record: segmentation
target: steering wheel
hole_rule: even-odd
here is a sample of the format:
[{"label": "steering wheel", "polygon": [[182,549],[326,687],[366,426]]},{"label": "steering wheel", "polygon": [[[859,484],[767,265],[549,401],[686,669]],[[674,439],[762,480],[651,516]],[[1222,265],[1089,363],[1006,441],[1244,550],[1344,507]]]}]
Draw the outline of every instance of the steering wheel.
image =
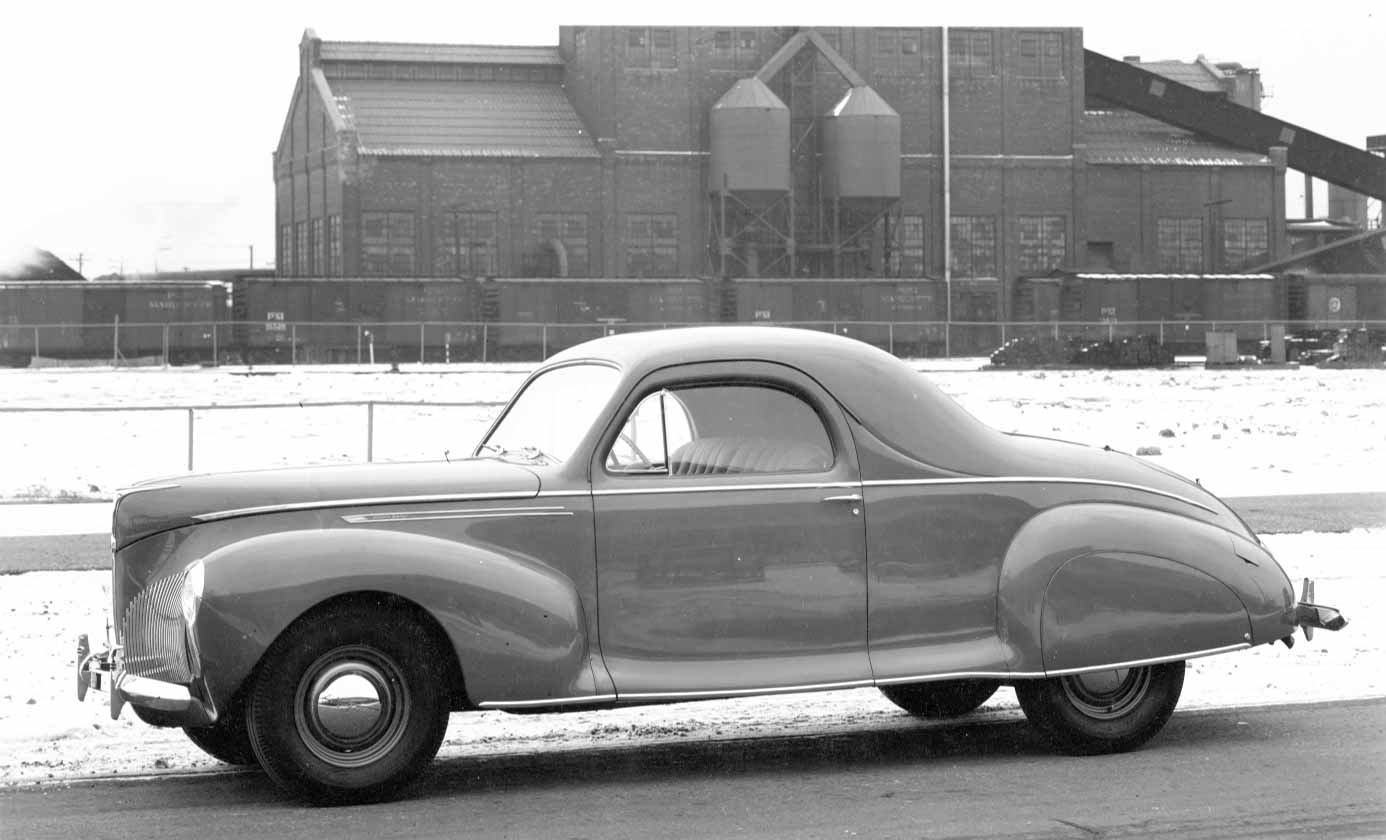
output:
[{"label": "steering wheel", "polygon": [[630,448],[631,452],[639,461],[635,463],[622,466],[634,466],[644,469],[649,468],[653,466],[653,462],[639,447],[628,433],[623,431],[619,433],[619,440],[625,444]]}]

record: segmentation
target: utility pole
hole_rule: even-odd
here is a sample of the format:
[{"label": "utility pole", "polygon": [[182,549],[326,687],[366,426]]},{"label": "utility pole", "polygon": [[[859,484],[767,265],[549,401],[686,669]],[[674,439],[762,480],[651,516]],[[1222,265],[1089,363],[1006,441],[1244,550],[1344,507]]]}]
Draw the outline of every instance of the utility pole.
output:
[{"label": "utility pole", "polygon": [[255,245],[251,244],[248,246],[249,250],[249,264],[248,268],[253,270],[254,266],[254,246]]}]

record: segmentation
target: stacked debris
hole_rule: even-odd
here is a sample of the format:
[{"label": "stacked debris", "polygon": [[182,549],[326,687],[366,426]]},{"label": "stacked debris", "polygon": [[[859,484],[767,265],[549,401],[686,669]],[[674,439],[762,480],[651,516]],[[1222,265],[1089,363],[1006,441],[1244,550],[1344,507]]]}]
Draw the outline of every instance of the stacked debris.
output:
[{"label": "stacked debris", "polygon": [[1107,367],[1151,367],[1174,364],[1174,353],[1152,336],[1138,336],[1097,342],[1069,339],[1041,338],[1020,338],[1012,339],[992,353],[990,359],[992,366],[1018,368],[1056,366]]}]

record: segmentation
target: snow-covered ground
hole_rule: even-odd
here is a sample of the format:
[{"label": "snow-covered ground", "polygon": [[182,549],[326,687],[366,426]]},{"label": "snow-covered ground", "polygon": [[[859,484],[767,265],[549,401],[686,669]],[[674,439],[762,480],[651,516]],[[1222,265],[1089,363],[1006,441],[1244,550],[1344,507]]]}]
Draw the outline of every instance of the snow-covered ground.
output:
[{"label": "snow-covered ground", "polygon": [[[1083,441],[1130,451],[1158,447],[1151,460],[1194,477],[1222,496],[1386,489],[1386,371],[1300,370],[1225,370],[981,372],[955,364],[932,377],[974,414],[999,428]],[[98,695],[78,705],[71,663],[76,632],[101,633],[109,605],[108,572],[37,572],[0,578],[0,644],[8,676],[0,690],[0,784],[21,784],[111,774],[140,774],[221,768],[176,731],[147,728],[128,711],[112,722]],[[1340,634],[1322,633],[1288,651],[1280,645],[1192,662],[1181,709],[1386,696],[1383,621],[1375,609],[1386,594],[1382,557],[1386,530],[1349,533],[1280,535],[1266,539],[1291,575],[1317,578],[1319,600],[1343,609],[1353,623]],[[458,374],[425,369],[406,374],[303,369],[246,377],[227,370],[0,371],[0,406],[165,406],[345,400],[488,402],[505,399],[528,368],[477,367]],[[441,754],[450,757],[698,739],[702,740],[919,725],[869,690],[549,716],[513,716],[494,712],[455,715]],[[10,414],[0,412],[0,497],[100,496],[139,478],[182,471],[187,454],[186,413]],[[196,427],[196,457],[199,470],[358,460],[365,454],[365,408],[199,412]],[[496,408],[376,408],[376,459],[430,458],[468,450]],[[982,714],[1002,718],[1018,716],[1012,693],[1002,690]]]}]

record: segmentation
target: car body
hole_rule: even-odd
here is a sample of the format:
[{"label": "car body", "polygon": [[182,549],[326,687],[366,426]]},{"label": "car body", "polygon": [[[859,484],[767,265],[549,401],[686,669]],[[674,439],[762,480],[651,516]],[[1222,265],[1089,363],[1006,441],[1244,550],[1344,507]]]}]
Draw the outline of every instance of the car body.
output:
[{"label": "car body", "polygon": [[1291,639],[1297,627],[1341,627],[1336,611],[1297,600],[1285,572],[1236,513],[1204,488],[1125,453],[995,431],[971,417],[909,365],[859,341],[810,331],[762,327],[706,327],[614,336],[569,348],[527,378],[468,460],[319,467],[180,477],[137,485],[119,497],[113,514],[115,647],[79,653],[79,694],[93,683],[111,692],[113,715],[127,702],[149,723],[184,727],[196,743],[225,760],[259,764],[282,786],[315,801],[353,801],[396,794],[433,758],[450,711],[493,709],[528,712],[872,686],[916,714],[940,716],[970,712],[1003,683],[1015,685],[1027,715],[1063,750],[1080,753],[1130,749],[1155,734],[1177,703],[1185,660]]}]

